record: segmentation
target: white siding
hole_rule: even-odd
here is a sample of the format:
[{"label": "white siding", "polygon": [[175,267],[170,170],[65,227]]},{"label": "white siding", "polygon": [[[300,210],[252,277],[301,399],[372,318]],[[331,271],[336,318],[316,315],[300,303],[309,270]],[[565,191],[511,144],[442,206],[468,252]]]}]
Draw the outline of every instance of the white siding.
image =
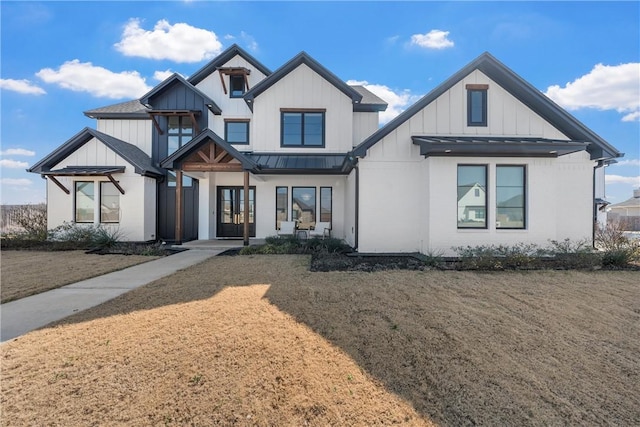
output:
[{"label": "white siding", "polygon": [[[85,144],[65,159],[52,168],[56,169],[71,166],[125,166],[125,172],[112,175],[125,191],[125,195],[120,195],[120,224],[106,224],[107,227],[117,227],[123,236],[123,240],[134,241],[143,241],[155,239],[156,221],[155,217],[156,199],[156,185],[154,179],[140,176],[134,172],[134,167],[95,138]],[[59,181],[71,192],[68,196],[49,179],[47,185],[48,207],[48,228],[52,229],[66,222],[74,222],[74,181],[93,181],[95,185],[95,225],[100,223],[99,189],[101,181],[108,181],[108,177],[57,177]]]},{"label": "white siding", "polygon": [[379,116],[377,112],[373,113],[363,112],[353,112],[353,146],[358,145],[380,128],[379,127]]},{"label": "white siding", "polygon": [[[353,132],[353,109],[352,100],[342,92],[306,65],[302,64],[254,99],[254,111],[252,145],[254,151],[263,152],[298,152],[302,151],[306,153],[323,152],[347,152],[352,148]],[[284,148],[280,147],[281,125],[281,108],[310,109],[326,109],[325,120],[325,148]]]},{"label": "white siding", "polygon": [[99,119],[97,121],[97,130],[138,147],[150,157],[152,156],[152,127],[153,125],[151,120]]},{"label": "white siding", "polygon": [[356,245],[355,237],[356,229],[356,175],[357,171],[355,169],[347,176],[344,197],[344,238],[349,245],[353,247]]}]

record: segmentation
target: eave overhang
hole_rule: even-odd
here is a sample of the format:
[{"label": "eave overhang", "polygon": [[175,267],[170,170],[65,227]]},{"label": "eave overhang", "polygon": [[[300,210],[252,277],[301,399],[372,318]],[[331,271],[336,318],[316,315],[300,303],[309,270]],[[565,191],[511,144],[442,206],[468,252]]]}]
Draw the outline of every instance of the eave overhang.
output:
[{"label": "eave overhang", "polygon": [[420,146],[420,154],[425,157],[437,156],[488,157],[556,157],[586,150],[589,146],[589,142],[556,140],[540,138],[479,137],[452,137],[430,136],[412,136],[413,144]]},{"label": "eave overhang", "polygon": [[40,175],[49,176],[105,176],[117,173],[124,173],[125,169],[125,166],[68,166],[64,168],[55,170],[43,171]]}]

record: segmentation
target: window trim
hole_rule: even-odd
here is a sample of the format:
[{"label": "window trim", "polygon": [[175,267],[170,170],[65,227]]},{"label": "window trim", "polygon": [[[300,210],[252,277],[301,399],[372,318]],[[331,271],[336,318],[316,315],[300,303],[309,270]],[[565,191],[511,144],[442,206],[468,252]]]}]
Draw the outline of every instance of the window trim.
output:
[{"label": "window trim", "polygon": [[[100,217],[100,223],[109,224],[113,224],[120,223],[121,206],[120,199],[120,195],[121,195],[113,183],[109,181],[99,181],[99,195]],[[102,199],[104,194],[103,187],[106,184],[111,184],[116,191],[116,195],[118,196],[118,219],[114,221],[109,221],[103,220],[103,213],[102,211],[103,201]]]},{"label": "window trim", "polygon": [[[325,148],[326,142],[326,109],[296,109],[280,108],[280,146],[283,148]],[[322,117],[322,145],[309,145],[305,144],[304,139],[305,134],[304,131],[305,122],[304,118],[307,113],[317,114],[320,113]],[[300,144],[284,144],[284,118],[285,114],[301,114],[301,129],[300,127],[301,140]]]},{"label": "window trim", "polygon": [[317,223],[318,209],[317,196],[318,198],[318,186],[310,186],[291,186],[291,220],[294,221],[299,222],[299,219],[294,219],[294,212],[293,208],[294,204],[293,198],[295,189],[313,189],[314,193],[314,199],[313,201],[314,205],[313,226]]},{"label": "window trim", "polygon": [[[523,164],[496,164],[496,184],[495,182],[496,200],[495,206],[496,212],[496,230],[526,230],[528,226],[528,217],[527,212],[528,208],[527,197],[527,165]],[[502,227],[497,225],[498,205],[498,169],[501,167],[518,167],[522,168],[523,176],[523,180],[522,191],[523,199],[522,208],[523,226],[521,227]]]},{"label": "window trim", "polygon": [[[250,145],[250,119],[225,119],[224,124],[225,122],[224,133],[224,138],[228,143],[236,145]],[[228,123],[246,123],[246,142],[228,142]]]},{"label": "window trim", "polygon": [[[487,127],[488,117],[488,85],[470,85],[466,85],[467,93],[467,126],[472,127]],[[480,93],[482,96],[481,100],[482,116],[482,120],[477,122],[472,121],[472,93]]]},{"label": "window trim", "polygon": [[285,213],[285,219],[279,221],[288,221],[289,215],[289,186],[276,186],[275,191],[276,198],[275,209],[275,229],[280,231],[280,227],[278,225],[278,190],[282,188],[286,190],[284,199],[285,207],[284,205]]},{"label": "window trim", "polygon": [[[246,83],[244,74],[229,74],[229,97],[232,98],[240,98],[244,97],[244,96],[247,91]],[[242,81],[242,93],[238,95],[234,95],[233,92],[233,83],[234,79],[237,79]]]},{"label": "window trim", "polygon": [[[83,181],[79,180],[74,182],[74,197],[73,201],[74,213],[74,223],[83,224],[94,224],[96,219],[95,209],[96,197],[95,190],[96,188],[95,181]],[[78,186],[80,184],[92,184],[93,188],[93,207],[92,205],[93,219],[90,221],[79,221],[78,218],[78,202],[77,204]]]},{"label": "window trim", "polygon": [[[194,120],[194,118],[189,115],[176,114],[167,116],[166,147],[167,156],[169,156],[178,150],[190,141],[196,136],[196,123]],[[189,134],[183,132],[183,127],[182,123],[185,118],[191,119],[191,131],[190,138],[186,140],[184,138],[189,136]],[[170,153],[169,150],[169,138],[173,136],[174,137],[178,137],[178,146],[176,150]],[[178,123],[177,132],[171,132],[170,122],[173,117],[178,118]]]},{"label": "window trim", "polygon": [[[487,230],[489,222],[489,190],[488,188],[489,184],[489,164],[470,164],[464,163],[462,164],[457,164],[456,171],[456,216],[455,214],[457,229],[460,230]],[[484,222],[484,226],[482,227],[461,226],[458,218],[459,212],[459,201],[457,196],[460,185],[458,178],[459,172],[459,167],[483,167],[485,171],[485,178],[484,189],[485,187],[484,206],[485,215]]]}]

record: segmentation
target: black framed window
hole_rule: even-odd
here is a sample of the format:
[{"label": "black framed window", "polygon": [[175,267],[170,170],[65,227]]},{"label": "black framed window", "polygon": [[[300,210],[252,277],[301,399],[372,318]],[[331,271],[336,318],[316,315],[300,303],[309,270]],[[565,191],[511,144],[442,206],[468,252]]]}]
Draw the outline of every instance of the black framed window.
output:
[{"label": "black framed window", "polygon": [[[168,171],[167,178],[167,186],[170,187],[176,187],[176,182],[177,182],[176,178],[177,176],[175,172],[173,171]],[[183,172],[182,179],[182,186],[185,187],[191,187],[193,184],[193,178],[186,176]]]},{"label": "black framed window", "polygon": [[459,165],[457,171],[457,227],[461,229],[468,228],[487,228],[487,165]]},{"label": "black framed window", "polygon": [[288,187],[282,187],[278,186],[276,189],[276,229],[279,231],[281,222],[288,220]]},{"label": "black framed window", "polygon": [[241,121],[225,121],[225,139],[228,143],[235,144],[241,144],[245,145],[249,144],[249,121]]},{"label": "black framed window", "polygon": [[525,166],[519,165],[498,165],[496,168],[496,229],[524,229],[526,225],[526,173]]},{"label": "black framed window", "polygon": [[320,187],[320,217],[319,221],[323,222],[327,222],[331,224],[332,220],[332,187]]},{"label": "black framed window", "polygon": [[167,143],[167,156],[172,154],[194,137],[194,124],[190,116],[168,116]]},{"label": "black framed window", "polygon": [[297,221],[299,229],[309,229],[315,225],[316,219],[316,187],[292,187],[292,198],[291,202],[292,208],[292,220]]},{"label": "black framed window", "polygon": [[118,223],[120,218],[120,193],[112,182],[100,182],[100,223]]},{"label": "black framed window", "polygon": [[281,111],[281,146],[286,147],[324,147],[325,143],[325,112],[301,112]]},{"label": "black framed window", "polygon": [[229,92],[231,98],[236,98],[241,97],[246,93],[245,76],[243,75],[230,75],[230,94]]},{"label": "black framed window", "polygon": [[467,89],[467,126],[487,126],[487,89]]},{"label": "black framed window", "polygon": [[75,222],[80,223],[93,223],[95,216],[95,184],[91,181],[76,181],[75,184],[74,200],[75,208]]}]

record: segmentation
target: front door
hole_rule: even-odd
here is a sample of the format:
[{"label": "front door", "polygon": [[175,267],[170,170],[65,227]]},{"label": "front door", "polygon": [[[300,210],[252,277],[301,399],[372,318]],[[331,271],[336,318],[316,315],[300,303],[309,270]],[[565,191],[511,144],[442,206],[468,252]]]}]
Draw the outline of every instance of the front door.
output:
[{"label": "front door", "polygon": [[[244,229],[244,187],[217,187],[217,237],[229,237],[242,238]],[[255,187],[249,187],[249,237],[255,237]]]}]

